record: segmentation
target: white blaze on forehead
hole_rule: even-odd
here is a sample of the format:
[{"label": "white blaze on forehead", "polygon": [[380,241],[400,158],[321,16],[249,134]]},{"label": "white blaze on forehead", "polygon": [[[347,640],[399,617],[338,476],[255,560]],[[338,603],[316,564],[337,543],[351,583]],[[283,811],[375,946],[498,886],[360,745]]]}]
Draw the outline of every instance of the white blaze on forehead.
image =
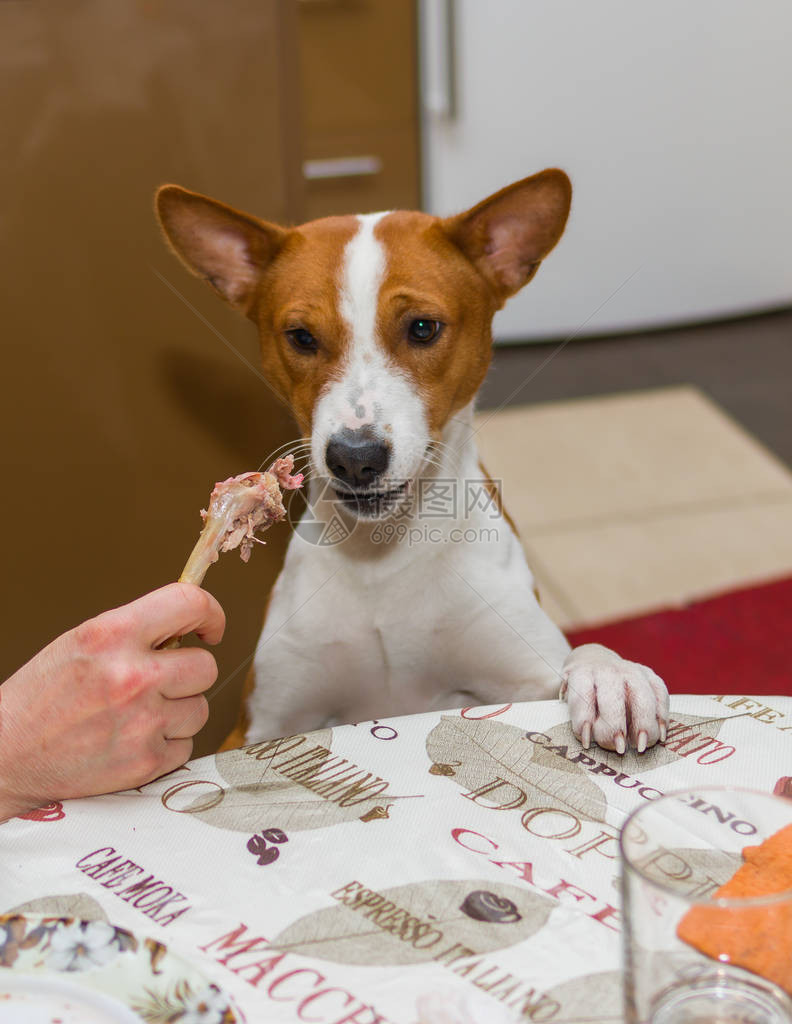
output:
[{"label": "white blaze on forehead", "polygon": [[344,254],[343,273],[340,298],[340,312],[349,330],[353,349],[352,354],[356,355],[364,348],[372,349],[375,343],[376,321],[379,291],[385,273],[386,259],[384,246],[374,235],[375,226],[387,213],[376,213],[358,217],[360,229],[347,245]]},{"label": "white blaze on forehead", "polygon": [[386,267],[386,253],[383,245],[375,236],[375,226],[387,213],[377,213],[358,216],[359,230],[345,247],[339,303],[339,312],[349,331],[349,346],[346,371],[344,375],[344,406],[342,412],[343,425],[353,430],[376,421],[375,408],[379,390],[383,386],[381,367],[379,374],[373,360],[377,347],[377,313],[379,293]]}]

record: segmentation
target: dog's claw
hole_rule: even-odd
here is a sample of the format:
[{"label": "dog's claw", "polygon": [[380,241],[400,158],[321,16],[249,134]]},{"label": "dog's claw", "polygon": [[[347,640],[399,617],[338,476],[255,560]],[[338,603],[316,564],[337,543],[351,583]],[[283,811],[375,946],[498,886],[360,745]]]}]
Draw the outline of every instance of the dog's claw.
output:
[{"label": "dog's claw", "polygon": [[642,753],[646,750],[648,739],[648,735],[646,731],[642,730],[638,733],[636,748],[638,753]]},{"label": "dog's claw", "polygon": [[592,728],[590,722],[585,722],[582,728],[581,733],[580,741],[584,749],[589,749],[591,740],[591,734]]},{"label": "dog's claw", "polygon": [[617,752],[621,755],[625,754],[626,747],[626,743],[624,734],[621,731],[616,734],[615,741],[615,748]]},{"label": "dog's claw", "polygon": [[665,721],[661,721],[659,724],[659,743],[665,743],[667,735],[667,725]]}]

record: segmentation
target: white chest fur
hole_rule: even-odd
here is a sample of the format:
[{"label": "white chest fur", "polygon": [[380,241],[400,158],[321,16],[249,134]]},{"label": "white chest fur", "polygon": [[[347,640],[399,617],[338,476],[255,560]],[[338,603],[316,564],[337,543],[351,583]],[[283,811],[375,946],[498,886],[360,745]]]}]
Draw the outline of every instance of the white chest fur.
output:
[{"label": "white chest fur", "polygon": [[249,741],[318,726],[328,721],[346,721],[477,703],[556,696],[568,647],[561,633],[540,609],[533,592],[533,579],[516,536],[486,495],[472,435],[472,409],[467,409],[448,424],[445,460],[417,483],[439,496],[430,507],[414,501],[409,517],[356,525],[351,537],[337,545],[315,546],[296,535],[292,538],[283,571],[277,582],[256,655],[256,687],[250,702]]}]

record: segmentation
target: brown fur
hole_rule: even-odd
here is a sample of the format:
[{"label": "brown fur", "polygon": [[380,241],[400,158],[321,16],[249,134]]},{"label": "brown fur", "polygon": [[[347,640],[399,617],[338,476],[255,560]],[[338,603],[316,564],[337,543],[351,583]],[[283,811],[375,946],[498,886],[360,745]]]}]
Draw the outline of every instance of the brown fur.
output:
[{"label": "brown fur", "polygon": [[[320,390],[337,371],[348,343],[347,328],[339,314],[337,302],[340,270],[340,254],[357,229],[355,217],[334,217],[313,222],[291,231],[273,264],[262,276],[253,316],[259,331],[262,367],[266,377],[289,403],[303,436],[310,434],[313,410]],[[309,331],[319,341],[319,350],[313,354],[296,351],[285,336],[285,332],[299,327]]]},{"label": "brown fur", "polygon": [[513,520],[505,508],[502,501],[502,497],[499,489],[491,478],[482,461],[479,459],[479,465],[487,492],[498,510],[513,532],[519,539],[519,533]]}]

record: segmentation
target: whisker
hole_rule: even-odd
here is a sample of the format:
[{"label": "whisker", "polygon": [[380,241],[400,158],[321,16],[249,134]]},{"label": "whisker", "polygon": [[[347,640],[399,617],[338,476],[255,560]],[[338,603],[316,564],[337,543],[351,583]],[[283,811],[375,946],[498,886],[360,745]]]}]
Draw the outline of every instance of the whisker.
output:
[{"label": "whisker", "polygon": [[311,439],[306,437],[298,437],[285,442],[277,449],[272,453],[275,455],[286,450],[290,450],[302,447],[309,447],[311,443]]},{"label": "whisker", "polygon": [[298,438],[298,439],[286,442],[280,446],[263,459],[259,466],[258,471],[260,472],[272,465],[279,458],[289,454],[295,455],[295,466],[297,463],[297,459],[310,450],[311,442],[309,438]]},{"label": "whisker", "polygon": [[461,458],[459,450],[440,440],[432,440],[428,447],[428,451],[427,460],[439,468],[449,465],[453,469],[457,469]]}]

